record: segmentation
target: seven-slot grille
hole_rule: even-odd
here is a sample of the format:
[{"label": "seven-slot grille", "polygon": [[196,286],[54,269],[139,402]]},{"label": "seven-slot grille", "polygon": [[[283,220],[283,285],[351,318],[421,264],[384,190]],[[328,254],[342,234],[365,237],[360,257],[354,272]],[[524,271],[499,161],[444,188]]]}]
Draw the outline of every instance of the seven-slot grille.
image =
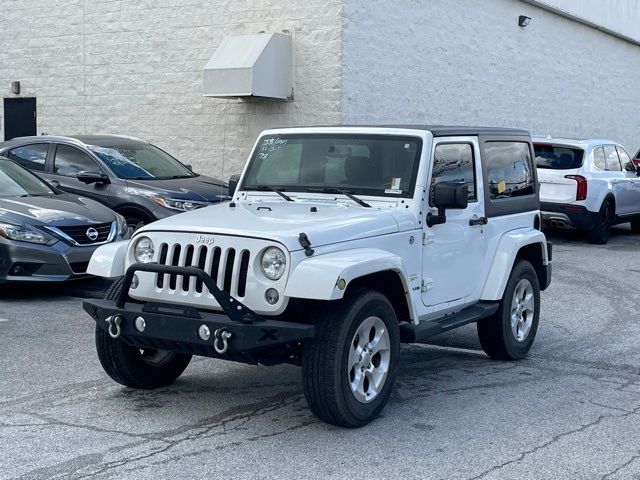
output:
[{"label": "seven-slot grille", "polygon": [[[108,239],[112,226],[112,222],[107,223],[95,224],[91,225],[77,226],[55,227],[71,238],[77,243],[81,245],[87,245],[104,242]],[[93,240],[87,236],[87,231],[91,228],[96,230],[98,234],[97,238]]]},{"label": "seven-slot grille", "polygon": [[[245,296],[250,257],[250,250],[209,245],[175,244],[162,243],[159,247],[158,265],[193,266],[201,269],[210,275],[219,288],[233,296],[241,298]],[[155,286],[161,290],[167,289],[199,294],[208,294],[208,290],[201,280],[191,277],[173,274],[155,274]]]}]

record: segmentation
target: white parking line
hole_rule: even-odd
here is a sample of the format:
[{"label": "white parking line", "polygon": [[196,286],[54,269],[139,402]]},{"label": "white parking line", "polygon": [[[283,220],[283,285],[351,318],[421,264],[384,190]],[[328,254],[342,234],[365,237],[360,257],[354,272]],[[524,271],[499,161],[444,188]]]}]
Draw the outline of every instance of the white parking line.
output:
[{"label": "white parking line", "polygon": [[4,318],[0,318],[0,323],[7,322],[9,322],[9,320]]}]

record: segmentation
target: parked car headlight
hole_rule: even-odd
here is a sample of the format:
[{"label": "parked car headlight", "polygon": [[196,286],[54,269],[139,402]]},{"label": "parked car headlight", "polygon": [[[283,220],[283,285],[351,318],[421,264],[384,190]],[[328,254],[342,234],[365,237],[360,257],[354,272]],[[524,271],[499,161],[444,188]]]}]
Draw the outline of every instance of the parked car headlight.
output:
[{"label": "parked car headlight", "polygon": [[266,277],[272,280],[277,280],[281,278],[284,273],[286,265],[286,257],[284,253],[280,248],[274,247],[269,247],[263,252],[260,263],[262,271]]},{"label": "parked car headlight", "polygon": [[19,241],[38,244],[42,244],[42,245],[55,243],[57,240],[51,236],[43,232],[38,231],[32,228],[24,226],[19,226],[8,224],[4,224],[0,223],[0,236],[4,237],[11,240]]},{"label": "parked car headlight", "polygon": [[152,241],[147,237],[143,237],[138,238],[135,242],[134,247],[134,257],[136,262],[143,263],[148,263],[152,261],[155,253],[154,249],[154,245]]},{"label": "parked car headlight", "polygon": [[115,213],[115,215],[117,223],[117,228],[118,236],[125,238],[129,235],[129,231],[126,219],[121,215],[117,213]]},{"label": "parked car headlight", "polygon": [[204,202],[171,198],[167,198],[160,196],[151,197],[154,202],[160,205],[170,209],[182,211],[188,211],[200,208],[209,204],[208,202]]}]

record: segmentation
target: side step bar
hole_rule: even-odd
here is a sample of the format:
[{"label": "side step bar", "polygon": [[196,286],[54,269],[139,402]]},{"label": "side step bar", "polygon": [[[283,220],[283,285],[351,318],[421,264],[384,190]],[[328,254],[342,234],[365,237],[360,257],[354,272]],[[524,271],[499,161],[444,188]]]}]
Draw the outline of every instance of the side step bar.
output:
[{"label": "side step bar", "polygon": [[401,323],[400,328],[401,342],[406,343],[421,343],[433,336],[488,317],[494,314],[497,310],[499,306],[499,302],[480,302],[454,313],[435,320],[423,321],[416,325],[409,323]]}]

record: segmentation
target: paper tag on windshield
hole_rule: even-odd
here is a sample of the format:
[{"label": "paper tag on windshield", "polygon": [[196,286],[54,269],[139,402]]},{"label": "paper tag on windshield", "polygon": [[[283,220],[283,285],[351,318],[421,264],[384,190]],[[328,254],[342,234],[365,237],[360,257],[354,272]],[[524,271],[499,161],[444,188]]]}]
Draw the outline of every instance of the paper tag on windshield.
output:
[{"label": "paper tag on windshield", "polygon": [[506,189],[506,183],[503,179],[503,181],[499,182],[497,186],[498,192],[499,194],[503,193]]},{"label": "paper tag on windshield", "polygon": [[391,189],[386,189],[385,192],[387,194],[402,194],[402,190],[396,189],[397,190]]},{"label": "paper tag on windshield", "polygon": [[394,190],[399,190],[400,188],[401,182],[401,178],[399,177],[393,177],[391,183],[391,189]]}]

